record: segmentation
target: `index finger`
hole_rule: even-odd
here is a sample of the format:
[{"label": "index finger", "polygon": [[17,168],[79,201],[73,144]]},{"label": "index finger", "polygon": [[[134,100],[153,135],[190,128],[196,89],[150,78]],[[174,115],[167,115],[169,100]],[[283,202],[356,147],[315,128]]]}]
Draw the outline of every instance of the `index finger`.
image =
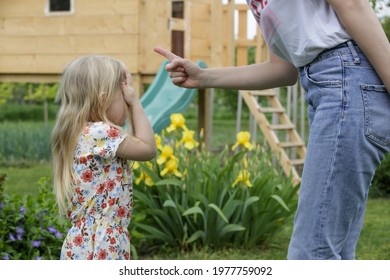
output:
[{"label": "index finger", "polygon": [[169,51],[163,48],[157,46],[153,48],[154,51],[159,54],[163,56],[170,61],[171,61],[176,58],[182,58]]}]

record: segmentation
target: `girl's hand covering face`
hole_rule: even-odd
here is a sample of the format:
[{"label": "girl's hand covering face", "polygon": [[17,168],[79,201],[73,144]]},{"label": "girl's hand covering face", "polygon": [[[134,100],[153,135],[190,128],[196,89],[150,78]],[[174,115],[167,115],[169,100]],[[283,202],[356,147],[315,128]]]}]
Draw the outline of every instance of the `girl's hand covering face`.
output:
[{"label": "girl's hand covering face", "polygon": [[124,98],[125,101],[128,106],[131,106],[137,99],[134,88],[132,84],[132,78],[128,70],[126,69],[124,72],[124,81],[121,82],[121,87]]}]

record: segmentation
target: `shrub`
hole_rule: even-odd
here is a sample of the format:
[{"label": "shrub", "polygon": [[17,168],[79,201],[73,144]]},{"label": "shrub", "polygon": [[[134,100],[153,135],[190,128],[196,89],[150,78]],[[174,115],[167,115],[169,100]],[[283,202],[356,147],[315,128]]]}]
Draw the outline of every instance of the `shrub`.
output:
[{"label": "shrub", "polygon": [[32,162],[49,161],[51,156],[50,145],[50,138],[52,127],[52,125],[46,125],[42,122],[38,123],[32,122],[4,122],[0,124],[0,163],[10,164],[24,162]]},{"label": "shrub", "polygon": [[197,143],[185,126],[183,119],[180,125],[176,124],[164,131],[162,140],[157,136],[159,151],[157,158],[151,162],[135,164],[134,169],[134,192],[135,219],[130,223],[130,231],[133,236],[132,243],[140,249],[142,245],[151,250],[166,245],[172,248],[183,249],[199,246],[207,246],[213,248],[238,245],[247,247],[265,242],[276,233],[295,209],[297,188],[293,188],[291,179],[286,177],[271,165],[272,155],[263,147],[257,146],[253,149],[249,142],[248,133],[239,133],[237,145],[241,147],[233,154],[228,147],[218,154],[212,154],[205,151],[201,143],[196,150]]},{"label": "shrub", "polygon": [[35,199],[28,195],[21,196],[19,195],[8,195],[3,193],[2,185],[6,175],[0,175],[0,259],[6,260],[9,259],[19,260],[40,259],[57,259],[59,258],[64,236],[68,225],[65,221],[59,219],[58,212],[55,206],[54,196],[51,191],[53,186],[47,178],[43,178],[39,180],[39,196]]},{"label": "shrub", "polygon": [[390,195],[390,154],[387,154],[381,164],[376,171],[374,178],[373,178],[371,194],[374,196],[389,197]]},{"label": "shrub", "polygon": [[[7,104],[5,105],[1,105],[0,110],[0,121],[44,121],[44,108],[42,104],[27,104],[23,105],[17,104]],[[56,116],[58,110],[58,106],[54,104],[49,104],[48,109],[48,116],[50,120],[54,120]]]}]

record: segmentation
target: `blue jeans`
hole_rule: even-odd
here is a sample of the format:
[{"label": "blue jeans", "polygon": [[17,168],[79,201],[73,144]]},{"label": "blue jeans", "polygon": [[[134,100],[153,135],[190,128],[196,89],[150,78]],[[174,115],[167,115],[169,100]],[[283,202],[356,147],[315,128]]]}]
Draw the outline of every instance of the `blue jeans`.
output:
[{"label": "blue jeans", "polygon": [[354,259],[356,246],[363,223],[369,188],[376,169],[385,155],[390,149],[390,96],[365,56],[354,42],[350,41],[335,48],[323,52],[311,63],[300,69],[301,84],[306,91],[310,128],[306,157],[299,194],[298,206],[294,223],[294,228],[288,252],[288,259]]}]

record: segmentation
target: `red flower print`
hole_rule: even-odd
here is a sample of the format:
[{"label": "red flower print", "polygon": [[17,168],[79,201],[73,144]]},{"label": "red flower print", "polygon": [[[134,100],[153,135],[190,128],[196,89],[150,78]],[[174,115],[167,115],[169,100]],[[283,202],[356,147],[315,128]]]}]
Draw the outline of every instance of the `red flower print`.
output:
[{"label": "red flower print", "polygon": [[82,196],[81,195],[78,199],[78,201],[80,204],[85,202],[85,198]]},{"label": "red flower print", "polygon": [[79,229],[81,226],[81,220],[78,219],[76,222],[76,225]]},{"label": "red flower print", "polygon": [[77,194],[81,193],[81,191],[79,187],[76,188],[76,193],[79,193]]},{"label": "red flower print", "polygon": [[81,158],[79,159],[81,164],[83,164],[87,163],[87,158],[83,157],[79,157]]},{"label": "red flower print", "polygon": [[74,237],[73,242],[76,246],[81,246],[83,243],[84,242],[83,237],[82,235],[78,235]]},{"label": "red flower print", "polygon": [[107,173],[108,173],[110,169],[111,165],[107,165],[106,167],[105,165],[104,172]]},{"label": "red flower print", "polygon": [[108,181],[107,186],[108,190],[111,191],[114,189],[115,185],[115,181],[111,179],[111,180]]},{"label": "red flower print", "polygon": [[87,260],[92,260],[93,258],[93,252],[89,254],[87,258]]},{"label": "red flower print", "polygon": [[124,217],[126,215],[126,211],[127,212],[125,207],[121,206],[117,211],[117,216],[120,218]]},{"label": "red flower print", "polygon": [[127,251],[124,256],[125,260],[129,260],[130,259],[130,255]]},{"label": "red flower print", "polygon": [[110,243],[111,245],[116,244],[116,240],[113,236],[111,239],[110,237]]},{"label": "red flower print", "polygon": [[93,156],[92,155],[88,155],[87,158],[88,160],[92,160],[93,158]]},{"label": "red flower print", "polygon": [[108,203],[110,206],[114,205],[115,201],[115,198],[111,198],[108,202]]},{"label": "red flower print", "polygon": [[97,194],[102,194],[106,186],[105,184],[107,183],[103,183],[101,184],[100,184],[97,190]]},{"label": "red flower print", "polygon": [[92,237],[91,236],[93,243],[95,240],[95,234],[93,234]]},{"label": "red flower print", "polygon": [[122,167],[118,167],[116,170],[117,174],[121,174],[123,170]]},{"label": "red flower print", "polygon": [[84,217],[83,216],[81,220],[84,224],[86,222],[86,218]]},{"label": "red flower print", "polygon": [[91,182],[93,179],[93,174],[91,170],[87,170],[83,172],[81,176],[81,179],[85,182]]},{"label": "red flower print", "polygon": [[67,251],[67,255],[70,259],[72,256],[72,252],[71,251]]},{"label": "red flower print", "polygon": [[103,260],[107,258],[108,254],[106,250],[105,249],[101,249],[103,250],[100,250],[98,254],[98,258],[99,260]]},{"label": "red flower print", "polygon": [[112,234],[113,233],[113,229],[111,228],[107,228],[107,232],[108,234]]},{"label": "red flower print", "polygon": [[120,227],[119,226],[118,231],[121,235],[123,233],[123,229],[124,228]]},{"label": "red flower print", "polygon": [[114,246],[109,246],[109,251],[113,253],[117,251],[116,250]]},{"label": "red flower print", "polygon": [[101,207],[103,208],[101,209],[105,209],[107,206],[107,204],[106,203],[102,203]]},{"label": "red flower print", "polygon": [[119,135],[119,130],[115,128],[111,127],[113,128],[110,128],[107,132],[109,137],[114,138],[118,137]]},{"label": "red flower print", "polygon": [[105,156],[107,152],[106,149],[102,149],[100,153],[99,154],[104,157]]}]

